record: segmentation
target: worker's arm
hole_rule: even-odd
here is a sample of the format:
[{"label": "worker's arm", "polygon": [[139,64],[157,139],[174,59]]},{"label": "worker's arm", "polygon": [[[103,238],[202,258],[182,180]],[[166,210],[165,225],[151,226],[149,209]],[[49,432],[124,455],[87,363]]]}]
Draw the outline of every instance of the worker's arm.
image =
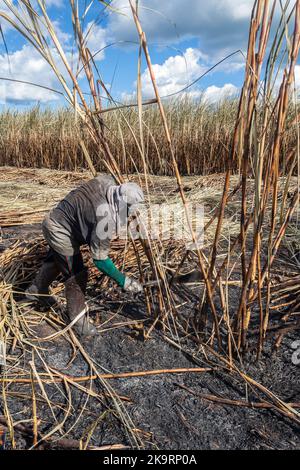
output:
[{"label": "worker's arm", "polygon": [[95,260],[94,258],[94,263],[98,270],[112,279],[116,281],[118,285],[122,288],[124,288],[126,279],[126,276],[121,272],[118,269],[110,258],[108,257],[107,259],[103,260]]},{"label": "worker's arm", "polygon": [[117,268],[113,262],[109,257],[110,243],[110,238],[108,237],[104,238],[100,240],[97,233],[96,227],[91,238],[90,248],[94,263],[98,270],[112,279],[123,289],[125,285],[126,277],[122,272],[120,272]]},{"label": "worker's arm", "polygon": [[119,286],[126,291],[136,294],[143,291],[143,287],[138,281],[133,278],[126,276],[121,272],[117,268],[111,259],[107,258],[106,260],[95,260],[94,258],[94,263],[97,268],[103,273],[108,276],[112,279],[116,281]]}]

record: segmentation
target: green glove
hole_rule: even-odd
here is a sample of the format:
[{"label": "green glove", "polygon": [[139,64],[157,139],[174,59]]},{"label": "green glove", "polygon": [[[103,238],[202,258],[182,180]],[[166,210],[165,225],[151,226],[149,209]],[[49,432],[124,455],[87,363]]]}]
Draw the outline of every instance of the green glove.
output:
[{"label": "green glove", "polygon": [[105,259],[107,260],[93,260],[95,265],[98,269],[100,271],[104,274],[108,276],[112,279],[116,281],[118,285],[122,288],[124,288],[126,276],[116,268],[115,264],[113,262],[110,258]]}]

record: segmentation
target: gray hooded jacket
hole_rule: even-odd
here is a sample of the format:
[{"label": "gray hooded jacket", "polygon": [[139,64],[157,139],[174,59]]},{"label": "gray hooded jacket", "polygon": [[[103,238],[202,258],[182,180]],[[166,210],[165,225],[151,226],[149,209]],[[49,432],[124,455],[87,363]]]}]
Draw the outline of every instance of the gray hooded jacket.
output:
[{"label": "gray hooded jacket", "polygon": [[128,183],[118,186],[113,178],[107,175],[101,175],[72,191],[46,216],[42,227],[45,238],[52,249],[65,256],[72,256],[80,251],[80,245],[89,245],[92,257],[96,260],[103,260],[108,259],[111,239],[117,235],[120,228],[126,224],[126,219],[128,206],[144,202],[144,196],[140,187],[134,183]]}]

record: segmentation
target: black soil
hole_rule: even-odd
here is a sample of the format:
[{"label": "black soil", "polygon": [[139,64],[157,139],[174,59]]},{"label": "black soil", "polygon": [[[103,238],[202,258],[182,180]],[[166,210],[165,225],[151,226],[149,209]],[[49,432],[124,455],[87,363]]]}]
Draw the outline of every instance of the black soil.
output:
[{"label": "black soil", "polygon": [[[253,402],[258,399],[252,390],[234,376],[219,372],[171,374],[109,380],[109,384],[119,395],[129,398],[123,404],[146,448],[166,450],[225,449],[300,449],[300,430],[297,424],[272,410],[259,410],[213,403],[196,395],[205,394],[236,400],[245,400],[248,395]],[[126,308],[120,309],[121,304],[109,302],[109,294],[95,290],[94,285],[89,285],[88,300],[97,295],[97,300],[90,303],[93,317],[100,321],[100,333],[97,338],[83,342],[85,349],[98,365],[100,371],[118,373],[149,370],[199,367],[190,356],[175,348],[164,339],[161,331],[155,329],[150,340],[143,340],[143,334],[133,322],[147,320],[143,303],[131,300],[126,304]],[[77,439],[85,438],[92,424],[99,420],[88,445],[97,446],[120,444],[130,447],[130,440],[118,418],[110,401],[104,399],[103,404],[91,396],[87,402],[87,395],[76,388],[70,387],[72,402],[71,414],[64,424],[63,429],[68,438]],[[292,344],[299,339],[299,331],[285,335],[281,349],[274,355],[272,337],[258,364],[250,352],[244,360],[244,371],[286,402],[300,402],[300,366],[293,364],[292,357],[293,353]],[[43,358],[48,365],[70,376],[83,376],[89,374],[89,367],[79,352],[73,358],[73,351],[66,341],[59,339],[50,343],[41,343]],[[32,418],[31,385],[10,385],[9,391],[17,394],[7,396],[9,409],[14,421]],[[49,432],[56,424],[48,406],[41,400],[37,401],[37,416],[40,421],[39,429],[42,434]],[[65,406],[67,391],[63,384],[44,386],[53,404]],[[27,448],[32,444],[31,439],[18,436],[17,443],[18,448]],[[49,327],[46,322],[36,328],[36,334],[41,337],[49,334]],[[58,406],[53,408],[58,423],[63,420],[64,411]],[[44,366],[36,355],[35,360],[38,371],[44,371]],[[94,381],[93,390],[100,392],[104,390],[98,381]],[[196,353],[195,347],[193,343],[184,345],[191,354]],[[31,361],[30,352],[21,361]],[[3,401],[1,397],[0,402],[0,414],[3,414]],[[204,355],[197,354],[205,367]],[[41,398],[40,390],[36,387],[37,398]],[[131,325],[121,325],[130,321]]]}]

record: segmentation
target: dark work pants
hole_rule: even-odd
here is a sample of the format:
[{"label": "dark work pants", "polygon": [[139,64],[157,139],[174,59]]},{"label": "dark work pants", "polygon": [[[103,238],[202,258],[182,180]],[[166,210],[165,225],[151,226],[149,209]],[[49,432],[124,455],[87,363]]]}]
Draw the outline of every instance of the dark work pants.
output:
[{"label": "dark work pants", "polygon": [[45,264],[55,262],[56,265],[60,272],[63,276],[63,282],[65,282],[72,277],[77,275],[81,273],[85,269],[83,259],[81,253],[79,253],[73,256],[68,256],[62,255],[58,253],[51,248],[50,248],[45,260]]}]

